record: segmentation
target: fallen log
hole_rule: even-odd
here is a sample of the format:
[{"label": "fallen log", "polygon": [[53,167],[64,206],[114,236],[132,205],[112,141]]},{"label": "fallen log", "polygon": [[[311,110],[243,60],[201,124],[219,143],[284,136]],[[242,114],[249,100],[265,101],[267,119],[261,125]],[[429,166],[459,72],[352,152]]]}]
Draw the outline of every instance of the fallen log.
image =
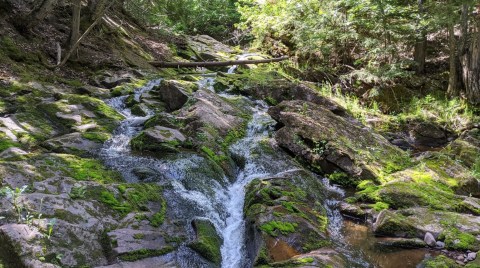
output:
[{"label": "fallen log", "polygon": [[255,60],[237,60],[217,62],[170,62],[154,61],[149,63],[155,67],[162,68],[170,68],[193,67],[217,67],[226,66],[239,65],[256,64],[276,62],[287,60],[289,57],[286,56],[282,57],[269,59]]}]

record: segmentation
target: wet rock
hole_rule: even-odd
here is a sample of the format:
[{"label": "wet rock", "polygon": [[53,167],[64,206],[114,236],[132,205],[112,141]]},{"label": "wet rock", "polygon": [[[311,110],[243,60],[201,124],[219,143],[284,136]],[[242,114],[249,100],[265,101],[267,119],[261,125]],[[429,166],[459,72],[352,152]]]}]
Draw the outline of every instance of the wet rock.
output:
[{"label": "wet rock", "polygon": [[406,248],[423,248],[427,246],[426,241],[425,243],[422,239],[416,238],[383,238],[379,239],[376,246],[379,247],[387,247]]},{"label": "wet rock", "polygon": [[142,166],[143,167],[136,167],[131,171],[142,181],[150,181],[152,180],[157,181],[161,179],[163,177],[162,174],[155,170],[151,168]]},{"label": "wet rock", "polygon": [[339,205],[339,209],[342,214],[347,216],[351,217],[365,221],[368,214],[367,213],[367,212],[358,206],[353,204],[350,204],[345,202],[341,202]]},{"label": "wet rock", "polygon": [[314,202],[324,198],[320,196],[322,185],[306,171],[299,171],[286,177],[276,177],[260,180],[254,180],[247,187],[244,209],[250,237],[248,239],[255,242],[250,245],[249,254],[257,265],[289,260],[294,256],[326,247],[329,243],[326,233],[327,218],[320,202]]},{"label": "wet rock", "polygon": [[98,266],[95,268],[139,268],[152,267],[173,268],[177,268],[178,264],[170,258],[158,257],[154,257],[152,258],[147,258],[135,261],[129,262],[122,262],[105,266]]},{"label": "wet rock", "polygon": [[384,138],[368,129],[356,125],[342,117],[319,105],[303,101],[285,101],[269,109],[269,114],[283,126],[276,132],[275,137],[279,145],[293,154],[302,158],[313,167],[326,173],[330,173],[339,170],[356,179],[373,179],[379,176],[382,169],[387,165],[403,166],[408,156],[398,148],[392,145]]},{"label": "wet rock", "polygon": [[147,115],[148,108],[144,105],[146,104],[136,104],[132,106],[131,111],[132,114],[138,116],[142,116],[142,117]]},{"label": "wet rock", "polygon": [[196,219],[192,221],[192,225],[195,231],[196,237],[194,241],[187,245],[194,250],[206,259],[218,265],[220,264],[221,260],[221,255],[220,248],[223,242],[221,238],[217,233],[215,226],[208,220],[204,219]]},{"label": "wet rock", "polygon": [[429,232],[427,232],[424,237],[423,241],[429,246],[431,247],[435,247],[437,244],[435,239],[433,235]]},{"label": "wet rock", "polygon": [[[412,208],[403,210],[391,211],[385,210],[381,212],[373,226],[374,233],[377,235],[386,236],[414,238],[424,238],[427,232],[431,233],[434,237],[439,235],[445,242],[446,247],[452,249],[458,249],[465,250],[478,248],[480,244],[475,234],[480,231],[480,219],[475,216],[451,212],[434,211],[424,208]],[[453,222],[450,226],[446,227],[442,222]],[[457,219],[457,221],[451,221],[451,219]]]},{"label": "wet rock", "polygon": [[346,267],[346,262],[337,251],[327,248],[323,248],[321,249],[312,251],[308,253],[298,255],[289,260],[281,262],[274,263],[270,264],[274,267],[278,266],[281,267],[301,267],[305,268],[318,267],[328,267],[337,268]]},{"label": "wet rock", "polygon": [[131,140],[131,145],[133,149],[138,150],[156,151],[175,152],[177,151],[176,147],[180,146],[186,139],[184,135],[177,130],[160,126],[154,126],[156,127],[149,128],[145,130],[140,134]]}]

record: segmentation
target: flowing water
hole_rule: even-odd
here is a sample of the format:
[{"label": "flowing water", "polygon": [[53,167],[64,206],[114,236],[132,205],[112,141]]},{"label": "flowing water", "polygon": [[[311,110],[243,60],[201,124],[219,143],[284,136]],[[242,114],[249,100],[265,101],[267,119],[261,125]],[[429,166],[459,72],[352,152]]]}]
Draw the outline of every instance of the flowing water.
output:
[{"label": "flowing water", "polygon": [[[207,218],[213,223],[224,241],[221,250],[223,268],[236,268],[251,267],[253,263],[247,258],[246,249],[245,226],[243,211],[245,188],[253,179],[284,175],[304,170],[290,156],[278,149],[265,151],[264,146],[272,141],[271,136],[275,122],[267,113],[268,107],[264,102],[247,100],[251,105],[252,119],[248,124],[246,136],[229,147],[229,151],[239,159],[243,159],[244,164],[237,167],[236,177],[232,179],[218,172],[205,172],[213,169],[209,161],[200,155],[190,152],[185,152],[174,155],[151,156],[134,154],[129,147],[129,141],[143,129],[143,123],[153,115],[153,111],[148,111],[146,116],[134,116],[125,104],[126,95],[106,100],[108,104],[126,117],[114,133],[112,138],[105,143],[100,155],[107,165],[121,172],[127,182],[139,182],[138,169],[149,170],[153,181],[170,185],[170,191],[166,193],[167,203],[177,218],[189,222],[195,218]],[[351,238],[355,236],[355,231],[352,232],[351,224],[345,222],[336,207],[339,201],[343,199],[345,194],[340,188],[330,185],[327,180],[323,180],[326,191],[325,205],[329,220],[328,230],[337,251],[347,257],[350,267],[391,267],[378,262],[374,258],[383,258],[381,254],[372,258],[370,248],[362,246],[362,242]],[[208,263],[192,254],[187,247],[183,246],[178,251],[176,262],[182,267],[211,267]],[[140,101],[140,96],[160,84],[161,80],[154,80],[145,86],[135,90],[135,98]],[[214,77],[207,77],[199,82],[199,87],[213,92]],[[427,253],[418,251],[416,255],[420,260],[415,259],[417,264]],[[223,98],[237,98],[240,97],[222,94]],[[371,233],[366,233],[367,237],[372,238]],[[400,258],[406,255],[396,254]]]}]

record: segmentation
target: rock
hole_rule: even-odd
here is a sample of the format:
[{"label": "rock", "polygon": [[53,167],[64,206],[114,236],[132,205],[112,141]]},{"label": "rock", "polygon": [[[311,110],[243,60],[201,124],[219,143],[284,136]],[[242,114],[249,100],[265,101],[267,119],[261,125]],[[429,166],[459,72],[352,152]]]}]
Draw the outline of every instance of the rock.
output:
[{"label": "rock", "polygon": [[375,102],[378,106],[381,111],[385,113],[400,112],[403,107],[411,98],[415,96],[415,92],[402,85],[386,86],[372,88],[362,95],[362,99],[367,102],[371,103]]},{"label": "rock", "polygon": [[[427,232],[431,233],[434,237],[440,235],[445,238],[445,246],[450,249],[465,250],[476,250],[480,245],[479,241],[475,238],[475,234],[480,231],[480,218],[471,215],[452,212],[432,211],[426,208],[412,208],[394,211],[383,210],[378,216],[376,221],[373,225],[373,230],[376,235],[387,236],[413,238],[424,238]],[[443,223],[451,219],[457,219],[457,221],[452,221],[452,225],[446,227]]]},{"label": "rock", "polygon": [[314,103],[323,107],[331,111],[335,114],[348,117],[351,119],[343,108],[329,99],[320,95],[313,89],[305,84],[299,84],[291,82],[287,80],[279,79],[271,81],[265,85],[264,83],[257,85],[253,84],[243,89],[243,92],[257,99],[269,101],[272,105],[280,104],[282,101],[295,100],[304,101]]},{"label": "rock", "polygon": [[223,242],[221,238],[217,233],[215,226],[208,220],[204,219],[196,219],[192,221],[192,225],[195,231],[196,237],[194,241],[187,245],[194,250],[206,259],[218,265],[220,264],[221,260],[221,255],[220,248]]},{"label": "rock", "polygon": [[365,221],[368,214],[367,213],[367,212],[358,206],[353,204],[350,204],[345,202],[341,202],[339,205],[339,209],[342,214],[344,215]]},{"label": "rock", "polygon": [[277,265],[280,267],[316,267],[324,267],[341,268],[346,267],[346,262],[339,252],[329,248],[324,248],[315,250],[305,254],[300,254],[285,262],[272,263],[273,268]]},{"label": "rock", "polygon": [[407,248],[423,248],[427,246],[426,241],[425,243],[422,239],[416,238],[379,238],[377,242],[376,246],[385,247]]},{"label": "rock", "polygon": [[467,254],[467,255],[466,261],[470,261],[468,262],[475,260],[477,256],[477,253],[473,252],[471,252]]},{"label": "rock", "polygon": [[[157,231],[138,230],[128,229],[117,229],[107,233],[109,241],[114,241],[112,250],[115,255],[119,257],[119,259],[126,261],[132,261],[140,259],[143,257],[149,257],[163,255],[168,253],[174,250],[173,245],[166,242],[163,234]],[[146,252],[148,256],[141,256],[137,254],[142,252]]]},{"label": "rock", "polygon": [[438,249],[443,249],[445,247],[445,243],[441,241],[436,241],[436,243],[435,247]]},{"label": "rock", "polygon": [[140,167],[136,167],[131,171],[142,181],[158,181],[164,176],[157,171],[151,168],[142,166]]},{"label": "rock", "polygon": [[274,177],[261,180],[256,179],[247,186],[244,209],[246,215],[247,229],[249,234],[248,241],[253,241],[248,250],[250,258],[256,260],[254,265],[268,264],[288,260],[297,255],[324,248],[329,242],[326,232],[326,226],[327,220],[325,211],[320,202],[324,197],[321,196],[323,186],[316,178],[306,171],[299,170],[290,174],[286,174],[282,177]]},{"label": "rock", "polygon": [[105,88],[98,87],[87,85],[83,85],[83,86],[76,89],[76,93],[79,94],[85,94],[93,97],[100,98],[106,98],[110,97],[110,90]]},{"label": "rock", "polygon": [[463,255],[458,255],[456,258],[457,261],[463,262],[465,259]]},{"label": "rock", "polygon": [[378,177],[385,166],[402,166],[408,157],[403,151],[392,145],[383,137],[363,127],[357,125],[336,114],[320,105],[304,101],[285,101],[269,109],[269,114],[283,126],[275,133],[275,138],[279,145],[293,154],[302,158],[313,167],[319,169],[325,173],[332,173],[339,170],[356,179],[374,179]]},{"label": "rock", "polygon": [[190,95],[196,90],[197,86],[193,83],[185,81],[181,82],[173,80],[163,80],[159,85],[152,89],[152,93],[158,94],[160,100],[166,103],[169,112],[177,110],[181,108],[188,100]]},{"label": "rock", "polygon": [[448,141],[448,133],[446,130],[435,124],[431,123],[422,122],[417,124],[413,128],[409,133],[411,138],[413,142],[416,147],[436,148],[437,147],[444,146]]},{"label": "rock", "polygon": [[131,82],[134,77],[132,75],[128,74],[124,74],[118,75],[119,74],[115,74],[110,76],[106,76],[102,78],[97,78],[95,82],[98,86],[104,87],[108,89],[111,89],[124,83],[128,83]]},{"label": "rock", "polygon": [[427,245],[431,247],[435,247],[437,245],[436,242],[436,241],[433,235],[429,232],[427,232],[424,237],[424,240],[423,240]]},{"label": "rock", "polygon": [[0,157],[1,159],[5,159],[18,158],[29,153],[19,148],[15,147],[9,147],[11,148],[6,149],[0,153]]},{"label": "rock", "polygon": [[131,140],[131,145],[133,149],[137,150],[158,151],[175,152],[177,151],[176,147],[180,146],[186,139],[184,135],[177,130],[160,126],[154,126],[156,127],[149,128],[145,130],[135,138]]},{"label": "rock", "polygon": [[[235,52],[232,49],[232,48],[220,42],[209,36],[205,35],[200,35],[194,36],[189,37],[187,41],[190,47],[195,51],[197,55],[191,55],[186,58],[190,60],[192,59],[204,61],[212,60],[215,61],[223,61],[229,59],[224,56]],[[199,55],[201,56],[201,60],[196,56]]]},{"label": "rock", "polygon": [[78,154],[80,151],[84,154],[90,153],[100,149],[102,146],[102,142],[98,140],[92,140],[85,137],[92,137],[90,136],[85,136],[81,133],[76,132],[74,133],[68,134],[45,141],[43,144],[44,147],[54,152],[59,153],[63,153]]},{"label": "rock", "polygon": [[131,113],[134,115],[143,117],[147,115],[148,108],[147,108],[145,104],[136,104],[131,107]]}]

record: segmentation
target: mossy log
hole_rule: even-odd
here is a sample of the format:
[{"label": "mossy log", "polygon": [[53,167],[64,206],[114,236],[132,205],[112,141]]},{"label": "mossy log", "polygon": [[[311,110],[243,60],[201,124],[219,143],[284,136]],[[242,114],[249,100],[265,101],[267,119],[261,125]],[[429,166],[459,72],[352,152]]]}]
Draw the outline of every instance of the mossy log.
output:
[{"label": "mossy log", "polygon": [[226,66],[239,65],[256,64],[276,62],[287,60],[289,57],[286,56],[282,57],[269,59],[255,60],[237,60],[217,62],[170,62],[154,61],[149,63],[155,67],[162,68],[169,68],[192,67],[217,67]]}]

